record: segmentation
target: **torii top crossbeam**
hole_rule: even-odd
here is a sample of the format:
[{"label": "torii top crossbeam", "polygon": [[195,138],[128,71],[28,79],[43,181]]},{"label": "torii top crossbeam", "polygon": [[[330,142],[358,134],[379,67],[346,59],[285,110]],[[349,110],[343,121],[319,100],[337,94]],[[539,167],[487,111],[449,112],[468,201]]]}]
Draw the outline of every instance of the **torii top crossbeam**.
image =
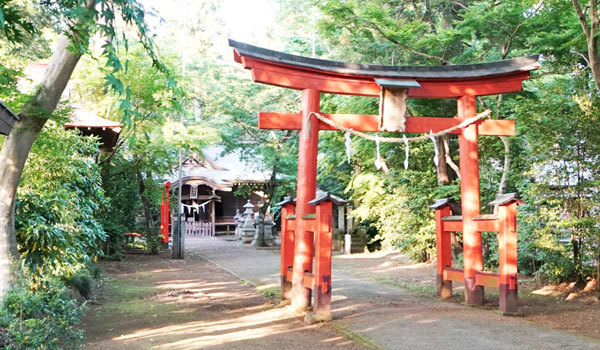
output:
[{"label": "torii top crossbeam", "polygon": [[[434,66],[389,66],[349,63],[304,57],[271,50],[232,40],[228,42],[234,49],[234,59],[252,72],[253,81],[261,83],[299,90],[309,89],[327,93],[380,97],[382,87],[375,81],[381,79],[415,82],[421,87],[408,89],[408,96],[418,98],[457,98],[465,96],[477,96],[521,91],[522,81],[529,78],[529,72],[540,67],[537,56],[524,57],[508,60],[478,64]],[[406,132],[421,133],[438,132],[449,128],[461,122],[455,118],[423,117],[406,117]],[[380,131],[378,116],[373,115],[331,114],[323,114],[328,118],[348,128],[363,131]],[[301,118],[298,113],[276,113],[260,112],[259,117],[259,128],[264,129],[300,129]],[[478,126],[478,135],[514,136],[514,120],[484,120]],[[319,122],[319,130],[334,130],[331,126]]]},{"label": "torii top crossbeam", "polygon": [[304,57],[271,50],[232,40],[228,42],[234,49],[234,59],[246,68],[251,70],[254,81],[294,89],[303,89],[310,88],[326,93],[359,95],[379,97],[381,89],[374,79],[405,79],[416,80],[421,84],[421,88],[409,90],[409,97],[424,98],[452,98],[468,95],[474,96],[507,93],[521,90],[523,80],[529,78],[529,72],[539,68],[538,55],[494,62],[476,64],[433,66],[391,66],[349,63]]}]

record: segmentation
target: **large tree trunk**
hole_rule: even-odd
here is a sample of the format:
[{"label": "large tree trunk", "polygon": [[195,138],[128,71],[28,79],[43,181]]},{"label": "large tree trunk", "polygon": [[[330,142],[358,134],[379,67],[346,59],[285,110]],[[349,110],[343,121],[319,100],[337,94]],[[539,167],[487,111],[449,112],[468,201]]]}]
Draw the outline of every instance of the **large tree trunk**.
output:
[{"label": "large tree trunk", "polygon": [[450,179],[448,171],[448,167],[445,147],[444,146],[444,141],[443,136],[438,136],[435,138],[438,152],[437,158],[438,162],[436,169],[438,185],[446,185],[450,183]]},{"label": "large tree trunk", "polygon": [[[600,54],[598,50],[598,31],[600,23],[600,19],[598,13],[598,5],[596,0],[590,1],[589,7],[586,7],[584,12],[581,7],[578,0],[572,0],[575,11],[578,17],[584,34],[586,39],[588,56],[582,55],[588,65],[591,69],[592,75],[598,89],[600,89]],[[589,24],[586,14],[589,8]]]},{"label": "large tree trunk", "polygon": [[151,207],[149,198],[146,194],[146,188],[144,180],[142,175],[139,170],[136,172],[138,180],[138,191],[142,202],[143,210],[146,222],[146,226],[147,234],[151,234],[154,227],[154,223],[150,207]]},{"label": "large tree trunk", "polygon": [[66,36],[62,36],[52,57],[46,72],[35,95],[23,108],[19,114],[20,119],[16,122],[13,129],[5,141],[0,152],[0,300],[2,300],[10,286],[12,280],[11,263],[18,259],[14,226],[14,207],[16,192],[27,157],[33,143],[49,117],[54,111],[79,59],[80,55],[68,50],[70,41]]},{"label": "large tree trunk", "polygon": [[497,195],[503,194],[506,189],[508,180],[508,174],[510,170],[511,159],[510,156],[510,146],[509,139],[505,137],[501,136],[500,138],[504,146],[504,162],[502,174],[499,186],[498,187]]}]

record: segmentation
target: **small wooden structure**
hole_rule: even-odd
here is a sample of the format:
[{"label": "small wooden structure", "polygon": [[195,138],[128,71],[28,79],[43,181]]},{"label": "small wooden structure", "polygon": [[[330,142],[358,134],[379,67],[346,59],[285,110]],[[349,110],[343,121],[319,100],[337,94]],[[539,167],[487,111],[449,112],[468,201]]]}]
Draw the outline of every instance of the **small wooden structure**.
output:
[{"label": "small wooden structure", "polygon": [[[516,315],[518,310],[517,303],[518,288],[517,283],[518,278],[517,259],[517,206],[524,203],[517,198],[515,192],[498,196],[498,198],[489,204],[498,206],[497,214],[485,215],[479,215],[472,218],[478,232],[498,232],[499,271],[497,273],[480,270],[475,271],[474,286],[499,288],[499,307],[501,312],[506,315]],[[451,215],[450,199],[440,199],[428,208],[435,210],[436,226],[437,270],[437,293],[443,300],[452,296],[452,281],[461,282],[465,281],[464,268],[456,268],[452,266],[451,242],[451,236],[453,232],[463,232],[463,216]],[[469,259],[465,256],[464,261]]]},{"label": "small wooden structure", "polygon": [[[301,219],[305,220],[307,231],[312,233],[314,237],[314,256],[315,264],[313,272],[305,272],[303,280],[303,286],[311,290],[314,296],[313,311],[313,319],[324,321],[331,319],[331,267],[333,224],[333,206],[345,206],[348,202],[330,194],[329,192],[325,192],[309,202],[309,205],[315,206],[315,214],[305,214]],[[295,254],[294,234],[297,227],[296,202],[289,197],[285,197],[284,201],[275,205],[281,206],[281,277],[282,299],[292,300],[293,267]]]},{"label": "small wooden structure", "polygon": [[77,129],[85,136],[89,136],[91,135],[99,137],[100,146],[100,150],[106,152],[112,152],[118,140],[122,127],[121,123],[105,119],[91,112],[83,110],[75,110],[69,121],[63,125],[65,128],[72,129]]},{"label": "small wooden structure", "polygon": [[[457,102],[457,117],[405,117],[403,132],[412,133],[439,132],[460,124],[476,115],[476,96],[508,93],[521,90],[523,80],[528,79],[531,71],[540,67],[536,56],[479,64],[435,66],[384,66],[331,61],[291,55],[231,40],[229,44],[234,48],[234,60],[251,70],[253,81],[302,91],[301,113],[259,113],[259,127],[263,129],[300,129],[298,163],[297,197],[293,230],[282,230],[282,241],[294,243],[292,277],[292,306],[297,309],[305,309],[311,304],[311,274],[318,258],[313,265],[313,246],[320,237],[313,238],[314,225],[309,216],[315,214],[317,208],[309,203],[315,198],[318,144],[319,130],[336,130],[336,128],[319,120],[314,113],[320,113],[320,93],[381,97],[383,86],[390,85],[390,80],[402,85],[408,98],[455,98]],[[483,270],[481,235],[481,227],[477,219],[480,214],[480,201],[477,140],[479,136],[514,136],[516,123],[512,120],[479,120],[450,133],[459,135],[462,209],[461,228],[463,234],[465,302],[470,305],[482,305],[484,294],[482,280],[475,277]],[[320,114],[344,127],[359,131],[380,131],[380,117],[376,115],[334,114]],[[282,271],[282,283],[284,274],[289,282],[289,271]],[[330,271],[320,273],[331,276]],[[376,80],[385,80],[382,85]]]},{"label": "small wooden structure", "polygon": [[0,101],[0,134],[4,135],[8,135],[12,129],[14,125],[15,121],[19,119],[17,115],[12,112],[5,104]]},{"label": "small wooden structure", "polygon": [[[270,181],[269,175],[252,169],[243,170],[249,165],[232,155],[221,158],[214,156],[216,160],[212,160],[205,154],[200,157],[189,157],[182,163],[182,189],[183,219],[186,223],[186,234],[195,236],[200,235],[212,236],[217,235],[231,235],[235,234],[237,223],[234,218],[237,209],[242,208],[249,198],[258,211],[257,204],[265,199],[264,188]],[[167,242],[169,229],[167,216],[172,213],[165,202],[169,200],[169,195],[165,193],[162,206],[165,210],[161,216],[161,221],[163,228],[163,240]],[[165,191],[177,191],[179,179],[173,177]],[[244,185],[249,192],[248,196],[236,194],[238,189]],[[205,152],[220,153],[213,150],[205,150]],[[228,166],[222,165],[220,159]]]}]

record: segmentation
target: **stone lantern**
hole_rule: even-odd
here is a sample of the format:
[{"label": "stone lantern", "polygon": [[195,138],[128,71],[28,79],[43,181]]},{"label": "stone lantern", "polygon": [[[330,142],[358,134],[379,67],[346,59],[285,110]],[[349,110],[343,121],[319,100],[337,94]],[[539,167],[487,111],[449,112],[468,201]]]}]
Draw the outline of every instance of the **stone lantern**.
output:
[{"label": "stone lantern", "polygon": [[249,244],[254,240],[255,230],[253,218],[253,210],[254,206],[249,200],[244,206],[245,210],[244,212],[245,220],[243,225],[241,229],[242,233],[242,243]]},{"label": "stone lantern", "polygon": [[264,229],[264,241],[266,245],[267,246],[271,246],[275,245],[275,240],[273,232],[273,225],[274,227],[273,216],[270,214],[266,214],[263,221]]},{"label": "stone lantern", "polygon": [[236,240],[241,240],[241,229],[244,221],[239,209],[236,209],[236,214],[233,218],[235,223],[236,223],[235,230],[235,234]]},{"label": "stone lantern", "polygon": [[260,215],[260,212],[263,206],[264,206],[264,202],[262,200],[257,203],[259,210],[254,216],[255,226],[256,227],[255,232],[254,238],[251,244],[251,245],[259,247],[263,247],[265,246],[264,235],[264,223],[262,215]]}]

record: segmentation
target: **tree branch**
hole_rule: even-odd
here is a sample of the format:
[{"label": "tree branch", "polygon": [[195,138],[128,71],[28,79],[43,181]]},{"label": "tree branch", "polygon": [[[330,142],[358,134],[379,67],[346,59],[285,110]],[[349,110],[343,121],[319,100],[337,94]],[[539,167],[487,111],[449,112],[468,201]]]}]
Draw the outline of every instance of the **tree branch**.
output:
[{"label": "tree branch", "polygon": [[457,177],[460,181],[461,178],[460,173],[460,169],[452,159],[450,155],[449,144],[448,140],[447,135],[443,135],[442,138],[445,151],[446,162],[453,170],[457,176]]},{"label": "tree branch", "polygon": [[424,57],[430,59],[442,62],[442,63],[448,65],[453,64],[441,57],[438,57],[421,52],[414,49],[404,44],[400,43],[400,42],[384,32],[382,28],[373,22],[356,14],[350,9],[346,8],[347,11],[351,13],[354,17],[363,22],[376,31],[386,39],[400,47],[416,55]]},{"label": "tree branch", "polygon": [[579,4],[579,0],[572,0],[573,5],[576,12],[578,16],[585,36],[589,42],[590,34],[586,18]]}]

